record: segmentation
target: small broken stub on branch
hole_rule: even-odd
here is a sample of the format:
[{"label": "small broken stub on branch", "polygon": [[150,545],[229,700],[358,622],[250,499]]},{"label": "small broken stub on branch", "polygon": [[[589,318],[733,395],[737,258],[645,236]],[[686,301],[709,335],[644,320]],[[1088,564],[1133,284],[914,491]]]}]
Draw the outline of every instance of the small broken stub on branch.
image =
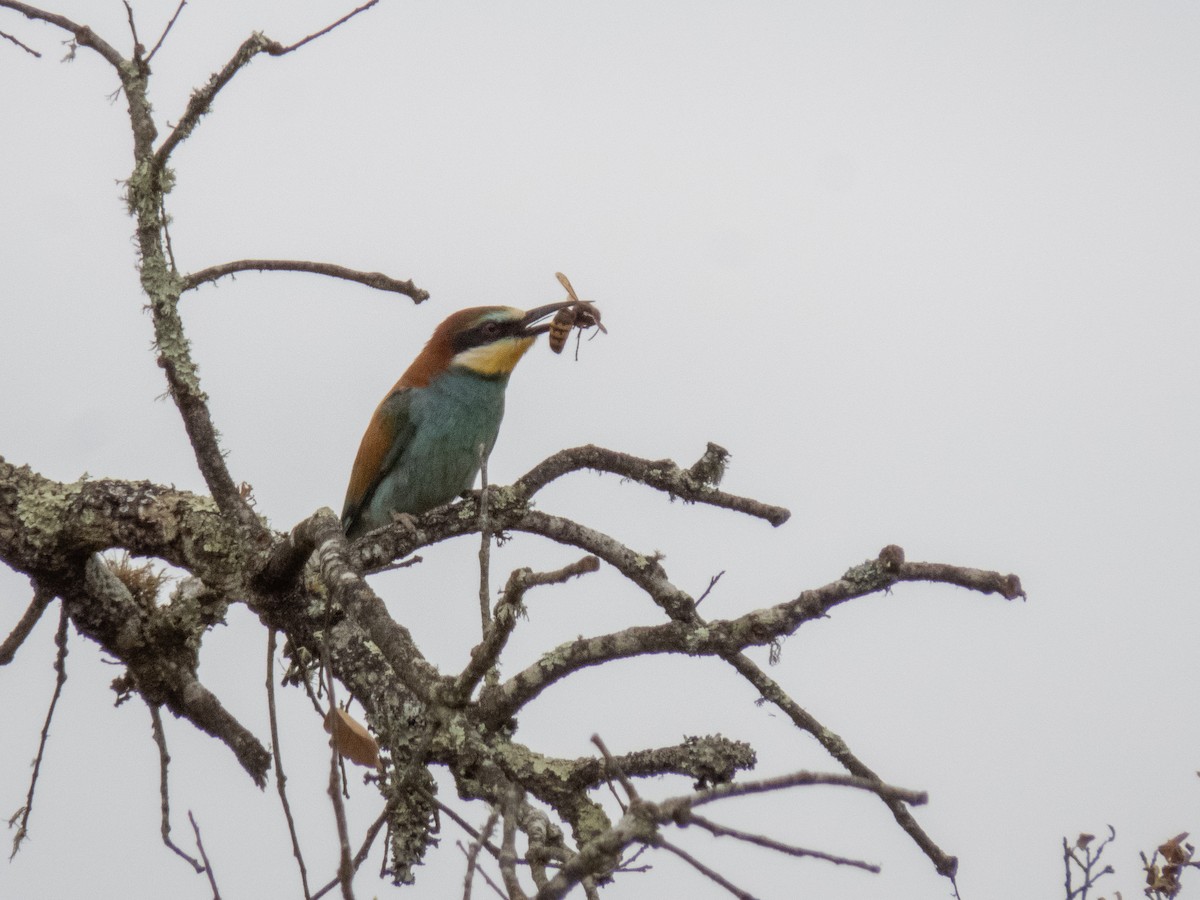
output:
[{"label": "small broken stub on branch", "polygon": [[573,329],[579,329],[581,338],[583,331],[592,328],[598,328],[600,332],[608,333],[601,321],[601,315],[598,309],[593,303],[579,299],[567,277],[559,271],[556,276],[568,293],[568,300],[572,302],[558,311],[549,325],[548,336],[549,345],[554,353],[560,354],[564,348],[568,337]]}]

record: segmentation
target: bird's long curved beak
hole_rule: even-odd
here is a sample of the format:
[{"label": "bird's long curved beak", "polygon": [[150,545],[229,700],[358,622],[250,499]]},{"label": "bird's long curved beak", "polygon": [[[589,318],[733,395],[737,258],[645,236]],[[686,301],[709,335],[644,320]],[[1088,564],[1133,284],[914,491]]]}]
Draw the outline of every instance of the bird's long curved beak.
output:
[{"label": "bird's long curved beak", "polygon": [[524,315],[521,321],[523,334],[527,336],[535,336],[549,330],[549,323],[539,323],[544,319],[564,308],[573,305],[575,301],[569,299],[541,306],[528,310]]}]

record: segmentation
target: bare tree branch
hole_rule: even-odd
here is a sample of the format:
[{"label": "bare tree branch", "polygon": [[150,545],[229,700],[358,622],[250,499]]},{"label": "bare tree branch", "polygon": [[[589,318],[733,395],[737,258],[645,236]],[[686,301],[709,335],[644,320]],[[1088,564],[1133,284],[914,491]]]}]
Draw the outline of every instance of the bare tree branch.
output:
[{"label": "bare tree branch", "polygon": [[212,75],[205,86],[194,91],[182,115],[171,132],[155,152],[153,158],[153,169],[160,171],[164,169],[174,148],[190,135],[200,120],[210,109],[217,95],[239,71],[261,53],[277,56],[285,55],[328,33],[354,16],[376,4],[379,0],[372,0],[325,28],[308,36],[293,44],[285,46],[257,32],[249,37],[242,43],[222,69]]},{"label": "bare tree branch", "polygon": [[681,848],[660,837],[654,842],[654,846],[664,849],[672,853],[740,900],[757,900],[753,895],[741,889],[712,869]]},{"label": "bare tree branch", "polygon": [[276,785],[287,824],[292,845],[293,854],[297,862],[304,896],[307,900],[311,897],[307,876],[307,872],[286,790],[286,776],[283,769],[277,718],[274,684],[274,656],[276,648],[276,630],[269,627],[267,645],[266,680],[271,746],[274,763]]},{"label": "bare tree branch", "polygon": [[6,665],[12,662],[17,651],[31,632],[54,597],[53,593],[45,590],[35,584],[33,597],[29,605],[8,636],[0,645],[0,666]]},{"label": "bare tree branch", "polygon": [[[478,526],[480,534],[480,547],[478,552],[479,568],[479,603],[481,626],[481,636],[486,640],[492,624],[490,575],[490,566],[492,534],[488,516],[488,503],[489,491],[487,461],[488,457],[486,445],[481,442],[478,447],[480,487],[478,510]],[[480,671],[479,676],[481,679],[491,667],[487,666]],[[501,640],[501,645],[508,638],[506,633]],[[473,689],[474,683],[469,688]]]},{"label": "bare tree branch", "polygon": [[472,649],[470,662],[453,684],[448,701],[461,703],[466,701],[489,669],[495,665],[515,626],[526,590],[534,586],[562,583],[570,578],[599,570],[599,559],[588,555],[575,563],[550,573],[535,573],[527,568],[515,570],[510,576],[496,609],[495,616],[488,626],[482,642]]},{"label": "bare tree branch", "polygon": [[86,561],[81,585],[66,587],[59,592],[77,628],[118,656],[128,666],[126,678],[117,680],[122,689],[135,689],[151,704],[166,704],[176,715],[186,718],[198,728],[226,744],[259,787],[264,786],[271,756],[257,739],[228,712],[217,698],[195,676],[196,655],[181,652],[180,635],[160,626],[168,624],[164,618],[152,623],[152,613],[139,605],[126,587],[99,556],[93,555]]},{"label": "bare tree branch", "polygon": [[140,59],[144,52],[144,48],[138,36],[132,8],[128,0],[122,0],[127,13],[127,19],[134,44],[134,59]]},{"label": "bare tree branch", "polygon": [[689,809],[727,798],[772,792],[792,787],[819,785],[832,785],[856,789],[876,794],[880,797],[894,799],[913,805],[924,805],[928,799],[926,792],[909,790],[889,785],[876,778],[867,778],[836,773],[820,773],[799,771],[785,775],[754,781],[746,781],[717,785],[693,794],[663,802],[660,806],[666,811],[666,815],[673,821],[680,809]]},{"label": "bare tree branch", "polygon": [[186,5],[187,0],[180,0],[180,2],[164,29],[146,57],[145,61],[148,66],[149,64],[163,43],[175,24],[176,21]]},{"label": "bare tree branch", "polygon": [[527,900],[527,896],[521,886],[516,870],[516,861],[518,857],[515,846],[515,840],[517,828],[517,816],[516,809],[519,799],[514,790],[506,800],[502,825],[502,843],[498,862],[502,879],[510,900]]},{"label": "bare tree branch", "polygon": [[[875,777],[831,732],[817,723],[739,651],[744,646],[769,640],[851,598],[884,589],[901,580],[937,579],[1018,597],[1019,582],[997,573],[904,562],[900,548],[888,547],[880,558],[849,570],[843,578],[784,603],[731,620],[706,623],[696,615],[690,597],[670,583],[658,562],[588,528],[510,503],[508,490],[496,489],[494,512],[499,528],[519,527],[597,552],[638,583],[679,618],[663,625],[637,628],[568,645],[570,652],[555,651],[559,661],[548,666],[546,659],[509,680],[494,693],[484,690],[476,714],[474,705],[464,712],[490,723],[499,722],[530,700],[553,679],[584,666],[623,656],[657,652],[705,653],[724,657],[805,730],[810,730],[852,773]],[[352,612],[352,620],[378,632],[371,641],[395,661],[395,671],[408,673],[402,680],[421,692],[438,677],[415,649],[407,632],[389,617],[376,596],[352,572],[337,548],[346,546],[333,512],[326,510],[300,524],[264,560],[262,584],[274,584],[273,590],[291,582],[305,556],[316,550],[321,580],[336,594],[338,607]],[[458,505],[420,517],[416,543],[426,543],[479,527],[473,515],[462,516]],[[952,871],[953,857],[946,856],[918,827],[902,803],[886,801],[902,825],[943,872]],[[567,794],[542,797],[571,817],[571,804],[560,806]],[[672,756],[647,756],[647,773],[656,765],[666,767]],[[0,490],[0,539],[3,535],[4,495]],[[81,487],[79,496],[89,496],[94,482]],[[270,601],[258,608],[273,617]],[[447,700],[458,695],[450,683]],[[514,773],[521,780],[530,774]]]},{"label": "bare tree branch", "polygon": [[147,704],[151,716],[152,734],[159,753],[160,767],[160,806],[161,812],[160,831],[164,845],[194,868],[197,874],[206,872],[204,864],[192,857],[175,844],[171,837],[169,786],[168,778],[170,758],[160,714],[155,706]]},{"label": "bare tree branch", "polygon": [[[744,654],[739,653],[726,657],[727,661],[757,689],[762,697],[785,713],[798,727],[812,735],[851,775],[871,783],[882,784],[882,780],[852,752],[840,736],[823,725],[797,703],[772,679]],[[933,863],[938,874],[953,879],[957,870],[958,860],[941,849],[918,824],[902,799],[879,795],[902,828]]]},{"label": "bare tree branch", "polygon": [[10,862],[28,835],[28,824],[32,811],[35,794],[53,716],[66,679],[65,660],[68,653],[67,643],[69,618],[64,604],[60,612],[60,619],[55,639],[57,650],[54,666],[56,677],[55,685],[39,739],[38,749],[33,764],[30,782],[25,803],[8,821],[10,827],[16,826],[10,857]]},{"label": "bare tree branch", "polygon": [[620,475],[689,502],[701,503],[731,510],[764,519],[774,526],[782,525],[790,516],[789,510],[723,492],[716,488],[721,473],[706,463],[710,450],[690,469],[681,469],[672,459],[648,460],[593,445],[587,445],[558,452],[540,463],[513,484],[528,498],[554,480],[573,471],[588,469]]},{"label": "bare tree branch", "polygon": [[191,290],[205,283],[214,282],[223,277],[246,271],[287,271],[317,274],[359,283],[376,290],[399,293],[408,296],[418,303],[428,299],[430,293],[415,286],[411,280],[401,281],[380,272],[365,272],[334,264],[302,260],[258,259],[243,259],[209,267],[183,277],[182,291]]},{"label": "bare tree branch", "polygon": [[[351,860],[347,822],[344,805],[341,798],[340,757],[337,741],[331,740],[331,757],[328,793],[334,808],[340,852],[337,877],[341,887],[344,900],[354,900],[353,885],[354,870]],[[328,629],[332,611],[332,599],[326,596],[326,626],[322,634],[321,657],[328,699],[329,721],[336,715],[337,710],[334,675],[329,652]]]},{"label": "bare tree branch", "polygon": [[875,874],[880,872],[879,866],[862,861],[787,844],[773,839],[767,836],[751,833],[721,825],[696,814],[691,813],[679,823],[683,825],[696,824],[718,837],[725,836],[789,855],[800,857],[810,857],[842,865],[860,868]]},{"label": "bare tree branch", "polygon": [[[356,873],[368,856],[380,830],[387,823],[389,815],[394,811],[389,803],[367,830],[362,843],[352,860],[352,869]],[[340,885],[340,876],[334,878],[311,895],[311,900],[318,900],[335,887]]]},{"label": "bare tree branch", "polygon": [[467,859],[466,871],[464,875],[464,887],[463,900],[470,900],[479,853],[488,841],[500,817],[501,809],[499,805],[493,805],[488,817],[479,833],[478,837],[472,841],[466,853]]},{"label": "bare tree branch", "polygon": [[615,775],[621,784],[631,802],[639,799],[639,795],[635,787],[623,770],[621,766],[614,758],[603,741],[598,734],[593,734],[590,740],[602,753],[605,763],[606,774]]},{"label": "bare tree branch", "polygon": [[4,38],[27,52],[36,58],[41,58],[42,54],[26,45],[14,36],[6,32],[0,31],[0,38]]},{"label": "bare tree branch", "polygon": [[306,535],[297,543],[316,546],[315,562],[322,581],[338,607],[347,611],[364,630],[405,686],[419,697],[427,696],[429,686],[437,676],[436,670],[426,662],[407,629],[393,620],[382,601],[350,566],[346,557],[347,544],[339,521],[331,509],[324,508],[292,531]]},{"label": "bare tree branch", "polygon": [[277,51],[272,51],[273,55],[282,55],[291,52],[328,33],[360,13],[376,5],[380,0],[368,0],[370,1],[358,7],[331,24],[320,30],[307,36],[293,44],[281,48]]},{"label": "bare tree branch", "polygon": [[[835,605],[888,588],[897,581],[932,581],[966,587],[983,593],[1000,593],[1008,599],[1024,596],[1016,576],[938,564],[902,563],[902,551],[892,544],[880,558],[900,556],[901,561],[890,563],[871,561],[848,571],[843,577],[820,588],[805,591],[796,599],[748,613],[733,620],[680,620],[656,626],[634,626],[615,633],[573,641],[556,648],[496,688],[485,688],[479,703],[496,720],[510,716],[552,684],[571,673],[616,659],[659,653],[674,653],[728,657],[750,646],[764,645],[795,632],[805,622],[824,617]],[[610,552],[607,559],[628,575],[641,576],[648,566],[628,563],[629,551]],[[660,580],[649,584],[672,609],[686,610],[686,602]],[[600,550],[599,541],[584,530],[572,528],[571,533],[588,537],[588,549]]]},{"label": "bare tree branch", "polygon": [[0,8],[8,8],[23,14],[28,18],[45,22],[73,34],[76,43],[94,50],[119,71],[124,60],[117,50],[93,32],[90,27],[78,24],[64,16],[46,11],[17,0],[0,0]]},{"label": "bare tree branch", "polygon": [[213,892],[213,900],[221,900],[219,890],[215,878],[215,873],[205,851],[199,826],[192,812],[189,810],[188,815],[189,821],[192,826],[196,840],[197,848],[203,862],[203,870],[206,874],[211,888]]},{"label": "bare tree branch", "polygon": [[576,855],[569,860],[549,883],[539,890],[536,900],[558,900],[585,877],[611,872],[623,849],[635,843],[662,846],[661,826],[686,822],[694,807],[736,796],[773,792],[796,786],[837,785],[875,793],[883,797],[914,804],[924,803],[927,795],[884,784],[878,780],[831,773],[802,772],[758,781],[722,785],[655,803],[644,800],[633,794],[630,807],[621,821],[581,847]]}]

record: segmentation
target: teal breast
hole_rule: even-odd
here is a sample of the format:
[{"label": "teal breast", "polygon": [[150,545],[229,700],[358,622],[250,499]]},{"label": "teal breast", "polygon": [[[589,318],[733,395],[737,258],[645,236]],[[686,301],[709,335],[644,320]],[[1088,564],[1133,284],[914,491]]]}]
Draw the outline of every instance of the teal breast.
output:
[{"label": "teal breast", "polygon": [[489,454],[495,443],[504,411],[504,397],[508,376],[485,377],[461,367],[452,367],[423,387],[398,392],[390,401],[405,407],[394,412],[408,419],[409,442],[383,477],[354,525],[352,537],[391,523],[393,512],[418,514],[448,502],[474,485],[480,466],[480,445]]}]

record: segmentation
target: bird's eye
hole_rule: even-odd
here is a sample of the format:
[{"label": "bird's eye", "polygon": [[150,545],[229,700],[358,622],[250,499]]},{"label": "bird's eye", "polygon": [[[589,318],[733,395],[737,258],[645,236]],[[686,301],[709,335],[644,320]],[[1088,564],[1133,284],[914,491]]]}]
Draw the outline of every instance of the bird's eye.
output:
[{"label": "bird's eye", "polygon": [[500,334],[501,330],[500,324],[494,321],[488,321],[482,327],[482,334],[488,338],[495,338]]}]

